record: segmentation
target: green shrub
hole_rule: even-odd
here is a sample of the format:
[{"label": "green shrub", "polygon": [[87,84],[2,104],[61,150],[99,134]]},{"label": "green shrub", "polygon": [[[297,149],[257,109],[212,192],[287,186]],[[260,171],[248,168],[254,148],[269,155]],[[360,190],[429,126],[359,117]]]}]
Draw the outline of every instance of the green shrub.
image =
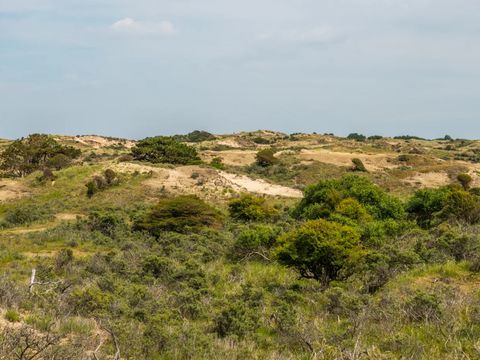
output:
[{"label": "green shrub", "polygon": [[144,139],[138,142],[132,150],[132,154],[135,160],[146,161],[153,163],[189,164],[198,162],[200,160],[196,149],[180,142],[171,137],[157,136],[159,137],[152,137]]},{"label": "green shrub", "polygon": [[20,320],[20,315],[16,310],[12,309],[8,309],[5,313],[4,318],[8,321],[13,323],[14,322],[19,322]]},{"label": "green shrub", "polygon": [[163,199],[143,216],[135,222],[134,228],[137,230],[143,230],[148,232],[155,236],[159,236],[162,232],[169,231],[184,233],[198,230],[203,227],[217,227],[220,225],[221,217],[218,211],[195,196],[180,196],[173,198],[167,198]]},{"label": "green shrub", "polygon": [[196,130],[186,135],[176,135],[174,136],[175,140],[183,142],[194,142],[196,143],[206,141],[215,140],[216,138],[214,135],[208,132]]},{"label": "green shrub", "polygon": [[60,170],[61,169],[67,167],[71,164],[72,160],[72,158],[64,154],[57,154],[47,160],[46,164],[47,166],[56,170]]},{"label": "green shrub", "polygon": [[465,173],[462,173],[457,175],[457,179],[464,189],[467,190],[470,188],[470,184],[471,184],[473,180],[471,176],[470,175]]},{"label": "green shrub", "polygon": [[445,207],[448,196],[454,190],[450,187],[442,187],[434,189],[423,189],[416,191],[414,195],[409,200],[406,206],[406,210],[412,218],[416,220],[419,225],[424,228],[428,228],[436,224],[441,211]]},{"label": "green shrub", "polygon": [[445,219],[453,218],[455,219],[464,221],[472,224],[480,222],[480,198],[477,196],[466,191],[461,190],[457,190],[450,193],[447,197],[445,201],[445,206],[442,210],[440,216]]},{"label": "green shrub", "polygon": [[31,223],[51,220],[54,218],[52,210],[47,206],[41,206],[37,204],[29,203],[24,204],[20,204],[14,207],[7,210],[4,215],[4,219],[6,227],[13,226],[26,225]]},{"label": "green shrub", "polygon": [[347,263],[348,258],[355,252],[358,252],[359,246],[360,234],[353,228],[321,219],[308,221],[302,225],[288,233],[280,237],[278,241],[278,247],[275,252],[279,262],[287,266],[295,268],[299,272],[302,277],[315,279],[327,283],[332,280],[335,280],[340,271]]},{"label": "green shrub", "polygon": [[352,161],[353,165],[352,170],[354,171],[363,172],[367,172],[367,170],[363,163],[360,159],[357,158],[353,158]]},{"label": "green shrub", "polygon": [[404,217],[404,211],[402,203],[397,199],[387,193],[367,179],[367,178],[355,175],[347,175],[338,180],[326,180],[307,187],[304,192],[304,197],[297,206],[293,213],[296,217],[309,219],[328,218],[342,200],[348,198],[352,198],[356,200],[366,209],[369,214],[378,219],[388,219],[386,218],[401,219]]},{"label": "green shrub", "polygon": [[366,140],[366,136],[361,134],[356,133],[352,133],[347,136],[347,139],[362,142]]},{"label": "green shrub", "polygon": [[255,221],[264,220],[269,218],[279,213],[273,208],[269,207],[266,203],[265,199],[248,194],[244,194],[239,198],[231,200],[228,204],[229,211],[230,215],[233,219],[245,221]]},{"label": "green shrub", "polygon": [[279,160],[274,156],[275,152],[271,149],[265,149],[258,151],[256,155],[256,164],[259,166],[264,167],[268,167],[274,165]]},{"label": "green shrub", "polygon": [[243,256],[253,251],[258,251],[262,249],[269,249],[275,242],[277,238],[281,232],[280,228],[271,225],[259,224],[255,224],[248,227],[239,233],[237,237],[235,242],[234,249],[235,255]]}]

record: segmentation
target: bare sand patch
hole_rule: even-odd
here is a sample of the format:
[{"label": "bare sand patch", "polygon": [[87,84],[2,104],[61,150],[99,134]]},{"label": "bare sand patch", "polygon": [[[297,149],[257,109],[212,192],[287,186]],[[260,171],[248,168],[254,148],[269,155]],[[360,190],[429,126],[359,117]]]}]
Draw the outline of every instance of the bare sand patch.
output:
[{"label": "bare sand patch", "polygon": [[213,158],[218,157],[222,158],[223,163],[227,165],[238,166],[246,166],[250,165],[255,162],[256,151],[240,150],[228,150],[226,151],[205,151],[200,154],[201,159],[206,162],[210,162]]},{"label": "bare sand patch", "polygon": [[386,169],[396,168],[398,166],[388,161],[393,159],[386,154],[364,154],[360,153],[338,152],[323,149],[307,150],[303,149],[297,156],[302,161],[309,161],[313,160],[335,165],[340,166],[352,166],[352,158],[359,158],[364,164],[368,171],[376,171]]},{"label": "bare sand patch", "polygon": [[4,201],[8,200],[15,199],[26,196],[30,193],[27,188],[17,180],[7,179],[0,179],[0,201]]},{"label": "bare sand patch", "polygon": [[418,173],[413,176],[408,178],[404,180],[404,182],[413,186],[423,188],[431,188],[438,187],[450,184],[452,182],[447,173],[443,172],[431,172],[427,173]]}]

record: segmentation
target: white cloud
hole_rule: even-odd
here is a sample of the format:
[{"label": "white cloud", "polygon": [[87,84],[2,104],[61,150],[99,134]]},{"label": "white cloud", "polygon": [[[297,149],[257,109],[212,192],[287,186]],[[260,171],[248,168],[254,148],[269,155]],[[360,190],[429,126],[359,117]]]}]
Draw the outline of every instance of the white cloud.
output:
[{"label": "white cloud", "polygon": [[151,22],[137,21],[129,17],[127,17],[116,22],[111,25],[111,29],[116,32],[123,33],[127,33],[143,35],[164,35],[166,36],[175,34],[176,31],[173,24],[169,21]]}]

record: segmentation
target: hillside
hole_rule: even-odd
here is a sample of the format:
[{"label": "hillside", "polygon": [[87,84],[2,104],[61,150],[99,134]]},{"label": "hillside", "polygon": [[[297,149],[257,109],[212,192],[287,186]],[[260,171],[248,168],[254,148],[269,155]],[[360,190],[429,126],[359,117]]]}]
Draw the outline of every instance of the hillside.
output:
[{"label": "hillside", "polygon": [[147,142],[98,136],[51,136],[30,141],[0,140],[1,171],[0,184],[0,359],[361,359],[432,358],[468,359],[479,358],[480,300],[477,289],[480,267],[480,141],[456,139],[427,140],[411,137],[394,138],[350,136],[346,139],[327,134],[289,134],[267,131],[217,135],[200,132]]}]

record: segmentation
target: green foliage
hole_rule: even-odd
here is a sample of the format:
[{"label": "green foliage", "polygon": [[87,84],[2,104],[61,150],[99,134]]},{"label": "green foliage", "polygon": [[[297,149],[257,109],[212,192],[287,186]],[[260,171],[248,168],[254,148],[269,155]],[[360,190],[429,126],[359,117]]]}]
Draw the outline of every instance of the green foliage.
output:
[{"label": "green foliage", "polygon": [[146,161],[153,163],[190,164],[198,162],[199,158],[196,149],[180,142],[171,137],[158,136],[144,139],[138,142],[132,150],[132,154],[135,160]]},{"label": "green foliage", "polygon": [[445,206],[448,196],[454,189],[450,187],[441,187],[434,189],[423,189],[416,191],[414,195],[411,197],[406,205],[406,210],[417,222],[421,227],[428,228],[434,225],[438,222],[438,216]]},{"label": "green foliage", "polygon": [[276,251],[276,255],[280,263],[296,269],[302,277],[315,279],[327,283],[332,280],[335,280],[342,269],[348,262],[348,258],[359,249],[360,234],[353,228],[321,219],[308,221],[301,226],[282,236],[278,241],[279,245]]},{"label": "green foliage", "polygon": [[25,138],[18,139],[9,145],[0,155],[0,169],[5,171],[9,176],[24,176],[41,169],[49,164],[56,166],[67,166],[71,159],[77,158],[80,154],[80,150],[67,146],[63,146],[50,136],[41,134],[33,134]]},{"label": "green foliage", "polygon": [[12,309],[8,309],[5,313],[4,318],[8,321],[12,323],[21,321],[20,320],[20,315],[16,310]]},{"label": "green foliage", "polygon": [[366,140],[366,136],[362,134],[354,133],[352,133],[348,135],[347,138],[348,139],[357,141],[362,142]]},{"label": "green foliage", "polygon": [[220,157],[216,157],[211,160],[210,165],[214,168],[218,169],[219,170],[224,170],[225,168],[225,164],[224,166],[223,159]]},{"label": "green foliage", "polygon": [[47,167],[52,168],[56,170],[59,170],[63,168],[67,167],[71,164],[72,158],[62,153],[60,154],[54,155],[54,156],[48,159],[46,163]]},{"label": "green foliage", "polygon": [[199,198],[195,196],[178,196],[180,197],[162,199],[151,209],[139,219],[136,221],[134,226],[136,230],[141,230],[146,231],[157,237],[166,231],[171,231],[183,233],[195,231],[203,227],[216,227],[220,226],[221,216],[219,212]]},{"label": "green foliage", "polygon": [[462,186],[465,190],[468,190],[473,180],[471,176],[469,174],[463,173],[461,173],[457,175],[457,179]]},{"label": "green foliage", "polygon": [[228,206],[230,215],[233,219],[245,221],[254,221],[265,220],[274,216],[278,213],[275,209],[267,205],[265,199],[248,194],[244,194],[239,198],[233,199],[229,201]]},{"label": "green foliage", "polygon": [[120,226],[124,225],[123,219],[116,213],[112,211],[102,210],[104,211],[95,211],[89,214],[88,221],[89,228],[93,231],[98,231],[104,235],[109,237],[113,237],[116,231]]},{"label": "green foliage", "polygon": [[352,170],[354,171],[363,172],[367,172],[367,170],[363,163],[360,159],[356,158],[353,158],[352,160],[353,166]]},{"label": "green foliage", "polygon": [[110,169],[106,169],[102,175],[96,175],[85,185],[87,188],[87,195],[89,198],[96,194],[97,192],[102,191],[108,188],[119,184],[120,180],[116,172]]},{"label": "green foliage", "polygon": [[405,312],[409,320],[414,321],[426,321],[424,322],[439,320],[441,316],[440,302],[438,298],[435,294],[430,294],[423,292],[418,291],[406,302],[405,307]]},{"label": "green foliage", "polygon": [[8,208],[4,214],[3,219],[3,226],[10,227],[30,224],[35,222],[39,222],[46,221],[53,219],[53,215],[52,211],[49,207],[43,206],[39,206],[39,204],[33,203],[22,203],[10,208]]},{"label": "green foliage", "polygon": [[256,164],[259,166],[264,167],[268,167],[273,165],[278,162],[278,159],[274,157],[275,152],[271,149],[264,149],[259,151],[258,151],[256,155]]},{"label": "green foliage", "polygon": [[354,175],[347,175],[338,180],[326,180],[310,186],[305,189],[303,198],[293,212],[296,217],[308,219],[328,218],[334,212],[336,207],[343,200],[347,198],[352,198],[357,200],[367,211],[372,216],[377,219],[402,219],[404,216],[404,211],[402,203],[397,199],[389,195],[366,178]]},{"label": "green foliage", "polygon": [[241,231],[237,236],[234,247],[234,255],[239,256],[244,256],[254,251],[260,251],[272,247],[281,232],[281,228],[276,226],[263,224],[259,223],[250,225]]},{"label": "green foliage", "polygon": [[196,130],[186,135],[176,135],[174,136],[175,140],[183,142],[192,142],[196,143],[206,141],[215,140],[216,138],[214,135],[208,132]]}]

